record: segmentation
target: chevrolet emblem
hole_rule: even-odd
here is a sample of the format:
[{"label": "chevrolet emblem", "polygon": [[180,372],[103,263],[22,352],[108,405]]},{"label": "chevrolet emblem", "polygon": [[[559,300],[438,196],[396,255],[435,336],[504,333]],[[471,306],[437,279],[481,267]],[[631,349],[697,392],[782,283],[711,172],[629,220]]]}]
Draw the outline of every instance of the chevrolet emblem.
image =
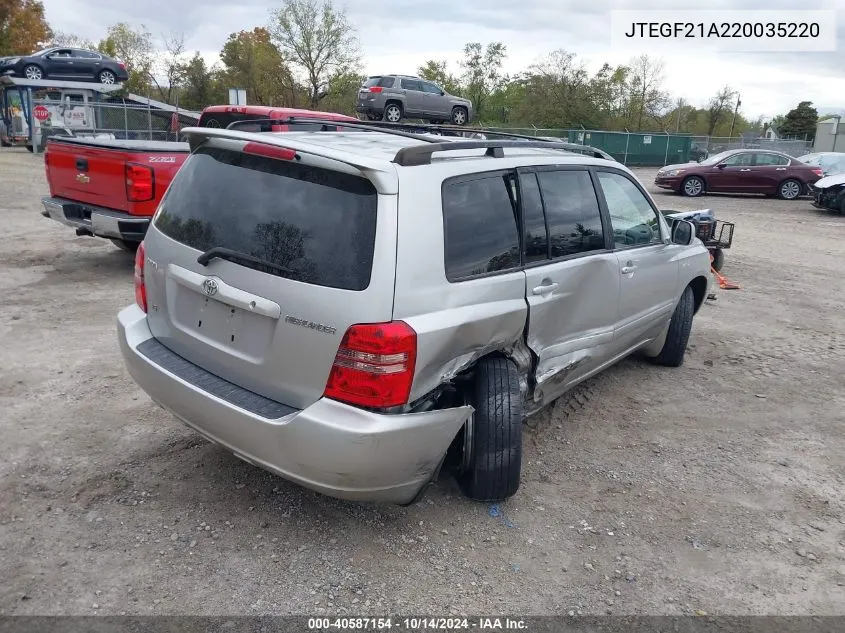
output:
[{"label": "chevrolet emblem", "polygon": [[90,177],[82,173],[78,173],[76,176],[76,180],[81,183],[86,184],[90,183]]}]

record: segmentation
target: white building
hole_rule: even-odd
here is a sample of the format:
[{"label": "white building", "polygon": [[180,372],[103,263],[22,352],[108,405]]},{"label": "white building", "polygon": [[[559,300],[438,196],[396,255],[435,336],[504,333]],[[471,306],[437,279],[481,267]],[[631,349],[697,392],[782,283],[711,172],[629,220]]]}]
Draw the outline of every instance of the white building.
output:
[{"label": "white building", "polygon": [[817,125],[813,147],[813,151],[818,152],[832,151],[845,152],[845,123],[841,122],[839,116],[832,116],[819,121]]}]

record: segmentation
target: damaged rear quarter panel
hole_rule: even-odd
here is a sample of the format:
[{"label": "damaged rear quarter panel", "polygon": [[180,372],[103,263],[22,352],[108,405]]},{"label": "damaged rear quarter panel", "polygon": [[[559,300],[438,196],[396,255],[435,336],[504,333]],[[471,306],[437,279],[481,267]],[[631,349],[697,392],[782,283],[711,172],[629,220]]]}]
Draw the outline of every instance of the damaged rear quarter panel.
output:
[{"label": "damaged rear quarter panel", "polygon": [[440,182],[451,174],[447,166],[434,164],[430,166],[399,167],[400,187],[398,202],[396,277],[393,318],[404,320],[417,332],[418,341],[415,377],[410,399],[417,399],[471,366],[477,359],[494,351],[505,351],[519,345],[523,339],[528,310],[525,295],[525,274],[521,271],[506,272],[453,283],[448,281],[445,274],[443,220]]}]

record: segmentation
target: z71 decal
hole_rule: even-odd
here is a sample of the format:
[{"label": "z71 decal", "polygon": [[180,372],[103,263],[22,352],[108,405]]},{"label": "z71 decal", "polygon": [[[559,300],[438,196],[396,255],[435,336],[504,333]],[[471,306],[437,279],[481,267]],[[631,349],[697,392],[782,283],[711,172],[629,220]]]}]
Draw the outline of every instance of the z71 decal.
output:
[{"label": "z71 decal", "polygon": [[176,157],[168,156],[148,156],[148,163],[176,163]]}]

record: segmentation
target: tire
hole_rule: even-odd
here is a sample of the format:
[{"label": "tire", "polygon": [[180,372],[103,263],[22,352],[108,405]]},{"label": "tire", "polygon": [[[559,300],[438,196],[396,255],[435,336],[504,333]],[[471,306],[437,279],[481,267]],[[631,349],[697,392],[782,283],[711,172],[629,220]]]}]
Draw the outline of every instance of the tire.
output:
[{"label": "tire", "polygon": [[401,121],[403,114],[403,110],[401,105],[394,102],[386,104],[383,114],[383,120],[392,123],[397,123]]},{"label": "tire", "polygon": [[98,73],[97,77],[98,81],[102,84],[111,85],[117,83],[117,78],[115,74],[111,71],[106,68]]},{"label": "tire", "polygon": [[785,200],[793,200],[798,198],[803,192],[803,186],[800,181],[793,179],[787,179],[780,184],[778,188],[778,197]]},{"label": "tire", "polygon": [[683,364],[685,352],[691,331],[694,312],[694,296],[692,288],[688,286],[684,291],[676,307],[670,322],[667,335],[662,350],[651,360],[657,364],[670,367],[679,367]]},{"label": "tire", "polygon": [[467,123],[468,115],[467,109],[459,106],[452,109],[451,115],[450,119],[453,124],[458,125],[464,125]]},{"label": "tire", "polygon": [[723,266],[724,262],[724,253],[722,249],[714,249],[710,251],[710,252],[713,257],[712,266],[717,272],[721,270]]},{"label": "tire", "polygon": [[516,493],[520,484],[522,444],[523,406],[520,392],[518,370],[511,361],[500,357],[490,357],[480,361],[476,367],[476,373],[473,383],[468,389],[468,399],[475,409],[473,417],[468,423],[471,432],[465,432],[465,439],[470,449],[469,458],[464,460],[464,471],[459,477],[459,483],[465,495],[476,501],[493,502],[503,501]]},{"label": "tire", "polygon": [[34,153],[34,149],[33,145],[26,145],[27,152]]},{"label": "tire", "polygon": [[140,242],[125,240],[114,238],[109,238],[112,243],[120,249],[127,252],[134,254],[137,250],[139,246]]},{"label": "tire", "polygon": [[23,70],[23,77],[29,80],[33,80],[38,81],[44,79],[46,75],[42,69],[38,66],[34,64],[30,64],[25,66]]},{"label": "tire", "polygon": [[695,176],[688,176],[682,183],[680,190],[682,194],[688,197],[699,197],[705,190],[705,184],[702,178]]}]

